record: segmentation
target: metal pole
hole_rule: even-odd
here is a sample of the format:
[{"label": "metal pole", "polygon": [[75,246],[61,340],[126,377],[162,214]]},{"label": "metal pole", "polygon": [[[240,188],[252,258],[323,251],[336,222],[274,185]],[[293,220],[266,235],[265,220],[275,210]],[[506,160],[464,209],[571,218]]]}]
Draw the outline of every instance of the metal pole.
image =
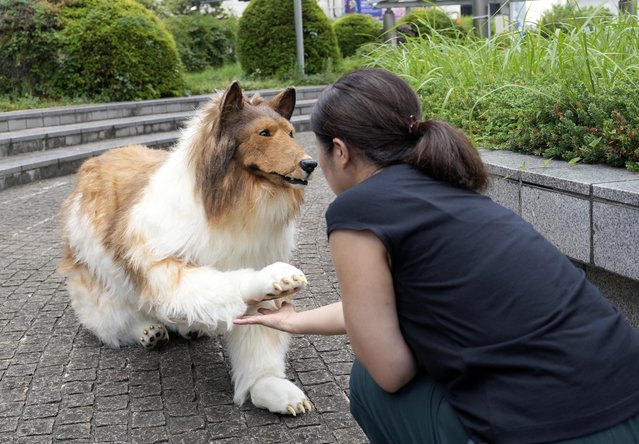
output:
[{"label": "metal pole", "polygon": [[397,36],[395,30],[395,15],[391,8],[387,8],[383,15],[383,29],[385,32],[386,40],[390,41],[391,45],[397,45]]},{"label": "metal pole", "polygon": [[304,75],[304,54],[303,31],[302,8],[302,0],[294,0],[294,17],[295,23],[296,43],[296,47],[297,63],[301,74]]},{"label": "metal pole", "polygon": [[473,0],[473,24],[479,34],[480,37],[484,38],[489,37],[490,33],[490,27],[489,6],[487,0]]},{"label": "metal pole", "polygon": [[633,14],[635,10],[634,0],[620,0],[619,3],[619,11],[623,13],[626,13]]}]

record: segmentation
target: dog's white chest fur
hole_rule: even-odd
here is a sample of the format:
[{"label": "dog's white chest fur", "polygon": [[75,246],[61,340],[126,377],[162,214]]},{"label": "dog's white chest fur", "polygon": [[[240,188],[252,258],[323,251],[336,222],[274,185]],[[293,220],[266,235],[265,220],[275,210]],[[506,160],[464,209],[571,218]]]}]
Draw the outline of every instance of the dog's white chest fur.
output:
[{"label": "dog's white chest fur", "polygon": [[131,213],[130,226],[145,232],[149,247],[160,257],[174,256],[197,265],[206,265],[222,271],[244,268],[261,268],[276,261],[288,261],[295,242],[295,221],[282,221],[288,203],[284,197],[277,196],[243,205],[246,215],[235,218],[232,224],[217,226],[208,221],[202,203],[194,192],[195,180],[186,166],[185,152],[178,150],[173,152],[166,163],[152,176],[147,188]]}]

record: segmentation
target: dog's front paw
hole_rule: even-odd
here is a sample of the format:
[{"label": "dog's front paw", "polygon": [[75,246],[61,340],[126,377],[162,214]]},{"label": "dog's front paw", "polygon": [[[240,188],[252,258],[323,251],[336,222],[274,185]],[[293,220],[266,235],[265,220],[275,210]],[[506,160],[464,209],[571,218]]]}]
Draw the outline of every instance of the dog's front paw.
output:
[{"label": "dog's front paw", "polygon": [[264,300],[278,298],[291,295],[300,290],[306,288],[307,280],[302,271],[292,265],[280,262],[276,262],[256,272],[256,277],[257,281],[254,289],[245,295],[245,302],[258,302]]},{"label": "dog's front paw", "polygon": [[168,333],[164,325],[160,324],[155,324],[150,326],[143,330],[142,335],[139,340],[140,344],[146,349],[149,350],[154,348],[164,342],[168,341],[169,338]]},{"label": "dog's front paw", "polygon": [[289,414],[296,417],[298,413],[306,413],[312,411],[312,406],[304,393],[289,380],[272,376],[260,378],[251,388],[250,391],[252,403],[259,408],[264,408],[274,413],[285,414]]}]

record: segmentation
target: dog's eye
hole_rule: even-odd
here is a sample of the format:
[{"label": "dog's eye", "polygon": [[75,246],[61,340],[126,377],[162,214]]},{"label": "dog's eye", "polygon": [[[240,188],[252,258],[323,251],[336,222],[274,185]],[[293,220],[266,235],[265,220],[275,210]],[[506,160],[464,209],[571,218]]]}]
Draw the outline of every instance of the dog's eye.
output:
[{"label": "dog's eye", "polygon": [[259,135],[261,136],[268,137],[271,135],[270,131],[266,129],[265,129],[261,131],[260,131]]},{"label": "dog's eye", "polygon": [[293,131],[291,131],[290,133],[289,131],[289,136],[292,138],[294,138]]}]

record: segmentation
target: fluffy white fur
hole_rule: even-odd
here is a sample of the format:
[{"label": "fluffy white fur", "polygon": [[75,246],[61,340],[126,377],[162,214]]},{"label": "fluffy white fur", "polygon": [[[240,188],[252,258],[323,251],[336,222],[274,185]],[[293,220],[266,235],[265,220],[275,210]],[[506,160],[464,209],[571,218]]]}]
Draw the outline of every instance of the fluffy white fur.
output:
[{"label": "fluffy white fur", "polygon": [[[117,179],[105,182],[115,188],[106,190],[101,183],[92,183],[91,167],[100,168],[99,181],[111,168],[118,173],[108,157],[80,169],[77,188],[63,206],[63,228],[67,250],[61,269],[67,276],[72,305],[82,324],[108,345],[118,347],[151,340],[148,331],[155,332],[164,326],[185,336],[194,331],[204,334],[224,333],[231,360],[236,403],[242,404],[250,393],[254,405],[283,414],[303,412],[311,407],[302,391],[285,378],[284,363],[290,337],[284,333],[258,326],[233,327],[232,320],[261,306],[275,307],[275,302],[264,299],[273,294],[289,295],[304,288],[306,281],[302,271],[287,263],[295,244],[295,228],[290,207],[299,208],[299,203],[291,205],[291,193],[278,191],[292,186],[270,176],[253,178],[251,187],[254,199],[236,204],[245,210],[217,218],[207,213],[206,201],[198,191],[197,165],[193,166],[194,150],[201,144],[202,132],[211,129],[211,117],[246,120],[244,127],[267,124],[290,132],[290,92],[283,93],[271,102],[240,100],[231,86],[224,96],[217,97],[191,121],[175,149],[164,155],[148,150],[148,156],[159,157],[147,171],[135,169],[136,156],[148,157],[143,147],[129,147],[116,156],[136,173],[149,176],[139,180],[143,185],[126,199],[117,197],[121,191]],[[251,134],[251,139],[237,139],[240,148],[263,140]],[[310,173],[297,168],[291,175],[304,182]],[[299,147],[291,146],[296,154],[295,162],[309,157]],[[114,208],[111,213],[100,213],[105,201]],[[112,195],[126,203],[108,201]],[[93,200],[92,193],[97,193],[100,200]],[[257,111],[261,112],[256,123],[254,115]],[[283,118],[271,110],[286,114]],[[250,108],[253,114],[242,115]]]}]

